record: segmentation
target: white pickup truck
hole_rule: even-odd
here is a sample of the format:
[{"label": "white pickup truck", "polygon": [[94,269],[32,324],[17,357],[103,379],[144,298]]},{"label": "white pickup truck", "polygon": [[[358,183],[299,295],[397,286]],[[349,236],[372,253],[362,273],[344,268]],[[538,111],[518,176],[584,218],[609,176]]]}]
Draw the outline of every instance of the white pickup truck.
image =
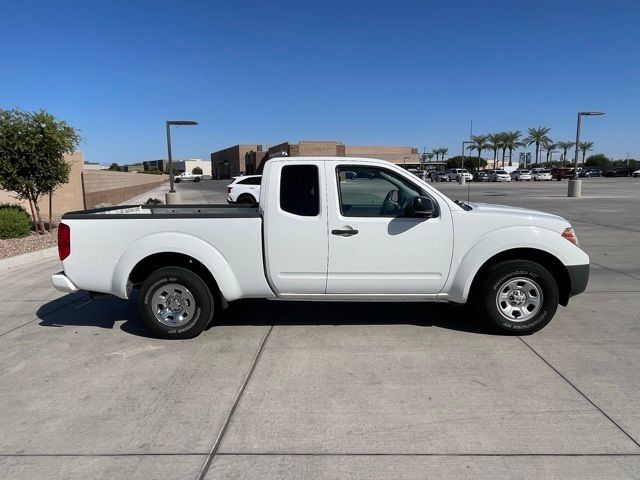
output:
[{"label": "white pickup truck", "polygon": [[589,275],[589,256],[579,248],[572,226],[562,217],[542,212],[502,206],[453,201],[406,170],[378,159],[302,157],[270,159],[264,169],[259,206],[197,205],[112,207],[64,214],[59,230],[59,253],[65,270],[52,276],[53,286],[65,292],[84,290],[128,298],[136,288],[141,318],[154,333],[163,338],[187,338],[197,336],[212,321],[215,311],[232,301],[244,298],[308,301],[389,301],[473,303],[472,320],[485,320],[504,333],[529,334],[545,326],[555,314],[558,304],[567,305],[569,298],[585,290]]}]

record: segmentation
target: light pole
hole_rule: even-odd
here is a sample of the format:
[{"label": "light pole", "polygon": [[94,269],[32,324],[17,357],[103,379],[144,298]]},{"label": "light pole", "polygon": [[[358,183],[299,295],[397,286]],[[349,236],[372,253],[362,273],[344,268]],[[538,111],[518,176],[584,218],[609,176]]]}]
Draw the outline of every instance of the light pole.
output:
[{"label": "light pole", "polygon": [[[461,166],[461,170],[464,170],[464,157],[465,145],[473,143],[472,141],[463,141],[462,144]],[[460,185],[464,185],[466,180],[464,173],[465,172],[461,172],[458,181]]]},{"label": "light pole", "polygon": [[581,120],[582,116],[589,116],[604,115],[605,112],[578,112],[575,149],[574,172],[574,178],[569,179],[568,190],[568,197],[581,197],[581,181],[578,175],[579,147],[580,145],[580,138]]},{"label": "light pole", "polygon": [[179,194],[175,192],[174,185],[174,178],[172,164],[171,135],[170,127],[173,125],[191,126],[199,124],[194,121],[166,121],[167,148],[168,152],[168,164],[170,179],[170,191],[165,196],[166,204],[175,204],[180,202]]}]

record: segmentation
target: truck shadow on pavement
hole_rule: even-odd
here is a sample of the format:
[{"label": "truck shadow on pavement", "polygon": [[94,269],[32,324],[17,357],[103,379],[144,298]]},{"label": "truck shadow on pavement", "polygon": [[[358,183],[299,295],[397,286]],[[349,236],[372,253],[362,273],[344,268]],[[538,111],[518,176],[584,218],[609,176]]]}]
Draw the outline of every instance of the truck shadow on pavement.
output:
[{"label": "truck shadow on pavement", "polygon": [[[234,326],[251,325],[256,326],[273,325],[383,325],[404,324],[427,327],[434,327],[472,333],[492,334],[492,332],[470,308],[432,303],[379,303],[357,302],[301,302],[254,300],[242,300],[231,303],[226,310],[218,309],[212,323],[207,329],[214,329],[218,326]],[[118,326],[122,330],[133,335],[154,338],[140,319],[137,311],[136,298],[125,300],[109,296],[94,301],[87,297],[81,299],[70,295],[43,305],[36,311],[42,327],[92,327],[112,329]]]}]

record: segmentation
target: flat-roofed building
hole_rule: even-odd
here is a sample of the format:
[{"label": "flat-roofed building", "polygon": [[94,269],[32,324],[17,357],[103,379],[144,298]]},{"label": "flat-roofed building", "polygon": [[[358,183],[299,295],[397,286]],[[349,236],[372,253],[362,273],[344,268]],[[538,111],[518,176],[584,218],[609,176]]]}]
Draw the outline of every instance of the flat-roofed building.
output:
[{"label": "flat-roofed building", "polygon": [[216,178],[230,178],[236,175],[243,173],[247,174],[255,172],[256,165],[247,165],[246,160],[246,154],[252,151],[262,150],[262,146],[258,144],[239,144],[211,153],[211,174]]}]

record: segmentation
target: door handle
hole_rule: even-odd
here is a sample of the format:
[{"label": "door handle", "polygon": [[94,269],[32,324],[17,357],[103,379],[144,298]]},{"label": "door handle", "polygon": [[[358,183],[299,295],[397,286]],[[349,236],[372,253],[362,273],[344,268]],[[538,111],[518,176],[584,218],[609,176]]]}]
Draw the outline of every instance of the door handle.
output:
[{"label": "door handle", "polygon": [[352,236],[357,234],[358,230],[353,229],[349,228],[350,229],[335,229],[330,232],[334,235],[346,237]]}]

